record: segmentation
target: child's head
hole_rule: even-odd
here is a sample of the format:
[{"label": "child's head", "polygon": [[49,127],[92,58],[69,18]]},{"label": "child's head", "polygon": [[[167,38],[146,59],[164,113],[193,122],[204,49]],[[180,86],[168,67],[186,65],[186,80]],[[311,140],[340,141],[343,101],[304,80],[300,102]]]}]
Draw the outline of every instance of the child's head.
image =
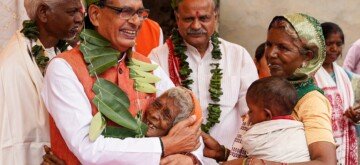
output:
[{"label": "child's head", "polygon": [[175,87],[166,91],[151,104],[148,107],[145,112],[144,121],[148,126],[148,130],[146,136],[150,137],[154,137],[165,136],[172,127],[172,126],[181,121],[191,116],[194,108],[194,104],[192,98],[191,92],[185,88],[181,87]]},{"label": "child's head", "polygon": [[255,124],[261,122],[272,119],[272,117],[289,115],[291,114],[296,103],[297,97],[297,93],[295,88],[286,79],[278,77],[266,77],[268,78],[263,78],[256,81],[252,83],[248,89],[246,97],[247,104],[249,108],[249,119],[251,124]]}]

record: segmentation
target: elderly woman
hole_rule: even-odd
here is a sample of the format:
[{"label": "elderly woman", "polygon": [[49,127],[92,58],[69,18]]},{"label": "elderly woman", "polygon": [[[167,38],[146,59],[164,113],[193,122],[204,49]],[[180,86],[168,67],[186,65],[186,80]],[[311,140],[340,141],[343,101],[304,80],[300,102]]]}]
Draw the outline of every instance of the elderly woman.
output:
[{"label": "elderly woman", "polygon": [[[146,109],[144,114],[143,121],[148,127],[146,134],[147,137],[162,137],[167,135],[172,127],[176,124],[188,118],[192,115],[194,115],[199,119],[201,118],[202,114],[201,108],[198,101],[192,93],[191,91],[183,87],[173,87],[164,92],[164,93],[153,101]],[[171,162],[175,158],[177,159],[185,157],[190,157],[191,162],[186,162],[186,159],[181,159],[183,164],[202,164],[202,151],[203,145],[200,148],[190,153],[185,154],[177,154],[171,155],[162,159],[160,163],[165,164]],[[43,157],[43,164],[63,165],[65,162],[51,152],[50,153],[51,149],[45,145],[45,151],[46,153]],[[118,134],[118,138],[126,138],[123,136]],[[106,132],[105,130],[103,135],[109,136]]]},{"label": "elderly woman", "polygon": [[[293,117],[304,124],[306,138],[311,160],[310,162],[299,163],[301,164],[323,164],[325,165],[336,164],[335,146],[332,134],[331,121],[331,106],[326,98],[318,87],[314,85],[312,76],[321,66],[325,58],[325,41],[323,37],[321,27],[317,20],[304,14],[289,14],[291,15],[277,16],[271,22],[268,31],[265,54],[269,64],[270,71],[272,76],[286,77],[297,89],[298,99],[297,103],[294,109]],[[228,164],[237,164],[241,163],[250,164],[269,164],[273,163],[265,160],[261,160],[253,158],[241,158],[243,150],[239,143],[242,131],[240,130],[239,134],[233,146],[229,160],[236,159],[225,163]],[[209,136],[203,135],[206,147],[203,155],[213,157],[219,161],[227,159],[227,149],[223,148]]]},{"label": "elderly woman", "polygon": [[326,45],[326,57],[324,63],[315,76],[316,83],[324,92],[329,101],[332,106],[332,127],[335,141],[338,146],[336,150],[337,160],[338,164],[348,165],[349,164],[358,164],[357,147],[357,142],[355,124],[360,121],[360,119],[357,111],[349,109],[354,103],[354,95],[352,85],[347,72],[335,62],[342,53],[342,49],[344,44],[344,35],[340,27],[336,24],[329,22],[321,24]]}]

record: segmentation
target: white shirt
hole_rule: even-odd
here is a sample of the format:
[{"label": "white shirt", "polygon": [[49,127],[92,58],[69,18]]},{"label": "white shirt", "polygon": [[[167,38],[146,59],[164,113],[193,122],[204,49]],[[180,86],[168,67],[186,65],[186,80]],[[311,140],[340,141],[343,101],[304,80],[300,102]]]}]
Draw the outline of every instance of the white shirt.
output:
[{"label": "white shirt", "polygon": [[[237,133],[242,123],[241,116],[245,115],[248,111],[248,109],[245,98],[247,90],[251,83],[257,79],[258,77],[257,71],[252,59],[248,52],[242,46],[228,42],[220,38],[221,43],[220,47],[222,54],[222,58],[219,62],[223,73],[222,83],[221,87],[224,94],[220,98],[221,113],[220,122],[210,129],[210,134],[221,144],[228,148],[232,146]],[[186,43],[187,47],[187,51],[184,53],[188,56],[187,60],[193,72],[191,73],[190,78],[195,81],[191,86],[192,91],[194,92],[199,99],[203,113],[204,124],[208,115],[207,107],[209,102],[212,102],[210,97],[209,88],[210,80],[212,75],[210,72],[211,68],[209,64],[218,62],[218,60],[212,60],[211,53],[213,47],[211,43],[205,53],[204,57],[202,59],[196,48]],[[153,49],[149,56],[154,61],[160,65],[169,76],[168,58],[169,54],[167,43],[157,48]]]},{"label": "white shirt", "polygon": [[[56,58],[51,61],[47,69],[42,92],[42,96],[45,104],[53,118],[60,132],[68,147],[83,164],[145,164],[159,164],[162,151],[159,138],[127,138],[123,140],[115,138],[105,138],[101,136],[94,142],[90,142],[88,136],[89,129],[92,116],[90,103],[85,93],[82,85],[78,80],[70,65],[63,59]],[[154,71],[154,75],[161,78],[161,82],[156,83],[156,88],[158,89],[157,96],[161,95],[166,90],[175,86],[160,67]],[[202,155],[202,147],[193,153],[201,160]]]}]

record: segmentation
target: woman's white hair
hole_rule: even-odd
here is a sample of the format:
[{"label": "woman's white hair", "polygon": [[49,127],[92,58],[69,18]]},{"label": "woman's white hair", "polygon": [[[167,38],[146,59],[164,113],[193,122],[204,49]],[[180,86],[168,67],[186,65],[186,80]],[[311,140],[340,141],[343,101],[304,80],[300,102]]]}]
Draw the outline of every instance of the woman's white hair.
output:
[{"label": "woman's white hair", "polygon": [[49,6],[51,8],[55,7],[55,6],[61,2],[61,0],[24,0],[24,6],[26,10],[28,16],[31,20],[35,20],[36,18],[36,13],[38,8],[41,4],[45,4]]},{"label": "woman's white hair", "polygon": [[193,111],[194,105],[191,94],[191,91],[183,87],[175,87],[168,90],[167,93],[168,98],[172,98],[174,101],[175,106],[179,108],[180,110],[180,112],[175,119],[173,124],[175,125],[177,123],[189,117]]}]

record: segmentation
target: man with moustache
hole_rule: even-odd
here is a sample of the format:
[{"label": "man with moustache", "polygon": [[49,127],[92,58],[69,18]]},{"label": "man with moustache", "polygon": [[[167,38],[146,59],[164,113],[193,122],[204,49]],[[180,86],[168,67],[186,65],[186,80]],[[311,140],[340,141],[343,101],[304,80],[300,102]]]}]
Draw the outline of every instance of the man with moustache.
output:
[{"label": "man with moustache", "polygon": [[30,20],[24,22],[22,30],[17,32],[0,54],[0,164],[40,164],[42,160],[43,150],[43,145],[49,144],[50,140],[49,133],[49,125],[47,112],[40,96],[40,91],[42,86],[44,70],[47,62],[63,49],[67,48],[62,40],[71,39],[77,34],[83,20],[83,17],[81,1],[71,0],[25,0],[24,5]]},{"label": "man with moustache", "polygon": [[[203,131],[207,132],[227,147],[231,147],[238,130],[242,123],[241,116],[247,114],[248,108],[245,99],[246,92],[251,83],[258,78],[256,68],[248,52],[242,47],[219,38],[215,30],[216,25],[219,14],[219,0],[173,0],[172,5],[175,11],[177,28],[163,46],[153,49],[149,57],[159,64],[171,78],[175,85],[180,85],[191,89],[199,99],[203,112],[204,123],[202,127]],[[216,163],[213,160],[205,163],[209,164]]]},{"label": "man with moustache", "polygon": [[[142,24],[143,20],[147,18],[149,11],[144,8],[141,0],[87,0],[87,17],[85,17],[85,28],[81,36],[83,40],[78,47],[64,53],[52,60],[47,68],[42,96],[45,104],[52,118],[50,122],[52,152],[67,164],[159,164],[161,157],[179,153],[186,153],[194,150],[200,146],[199,140],[201,119],[196,119],[192,117],[180,122],[173,127],[166,136],[161,137],[137,138],[127,138],[123,139],[108,137],[103,134],[91,141],[89,135],[90,125],[94,114],[99,114],[98,105],[93,102],[97,96],[94,88],[95,84],[99,85],[97,80],[102,79],[125,93],[128,98],[129,105],[127,110],[134,116],[146,108],[155,98],[174,85],[162,69],[158,67],[151,72],[147,72],[148,76],[161,78],[158,82],[149,84],[156,87],[156,90],[139,90],[137,80],[130,75],[130,68],[129,61],[137,60],[147,66],[151,65],[152,61],[139,53],[132,51],[135,44],[136,36]],[[115,51],[106,57],[115,57],[113,65],[106,65],[107,60],[100,56],[95,58],[97,63],[86,58],[91,52],[98,56],[100,52],[93,52],[98,49]],[[187,162],[193,163],[193,157],[185,155]],[[93,67],[103,65],[100,71]],[[114,98],[118,101],[123,98]],[[94,74],[91,69],[96,69]]]}]

